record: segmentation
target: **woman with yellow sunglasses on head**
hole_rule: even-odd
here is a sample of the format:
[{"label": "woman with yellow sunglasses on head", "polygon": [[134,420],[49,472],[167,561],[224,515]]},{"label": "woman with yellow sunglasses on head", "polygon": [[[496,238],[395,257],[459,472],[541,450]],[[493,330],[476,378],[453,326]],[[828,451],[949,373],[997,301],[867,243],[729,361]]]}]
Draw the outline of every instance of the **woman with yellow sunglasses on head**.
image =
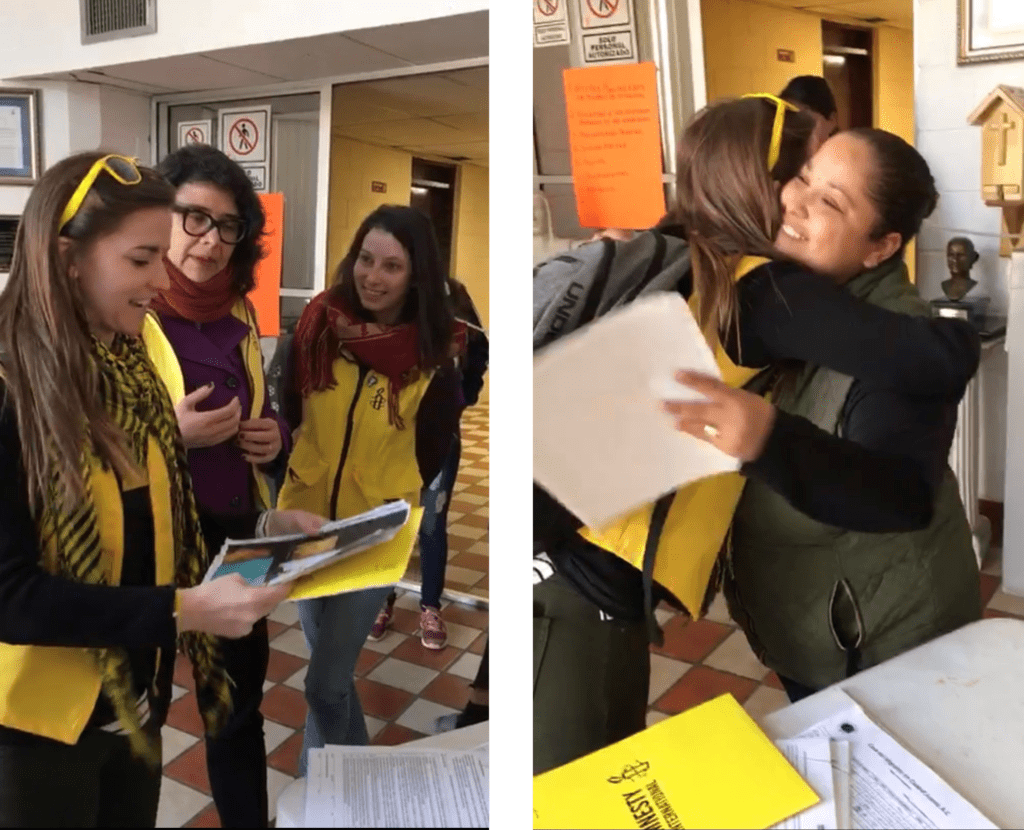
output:
[{"label": "woman with yellow sunglasses on head", "polygon": [[[578,308],[604,310],[648,291],[677,291],[687,298],[716,355],[724,382],[685,378],[707,401],[668,406],[682,429],[747,462],[739,474],[716,476],[680,489],[601,530],[585,528],[537,487],[534,502],[534,771],[538,774],[645,728],[652,644],[662,644],[653,608],[662,599],[698,618],[718,588],[719,558],[746,481],[755,479],[797,511],[837,528],[878,533],[924,529],[932,520],[957,403],[979,363],[977,334],[967,325],[922,317],[903,268],[901,252],[934,205],[934,183],[916,151],[881,131],[835,137],[809,162],[807,148],[813,125],[807,114],[769,94],[712,104],[693,118],[679,141],[676,201],[659,228],[614,246],[599,298],[591,302],[583,272],[546,283],[544,264],[536,270],[534,348],[585,323]],[[772,388],[776,372],[794,361],[826,367],[858,380],[869,426],[855,418],[859,444],[826,433],[810,418],[779,411],[768,400],[741,388],[748,383],[762,393]],[[942,517],[958,547],[949,557],[966,588],[947,599],[942,620],[918,617],[923,632],[966,621],[973,615],[961,524],[946,506]],[[616,262],[645,264],[644,251],[652,252],[636,286],[617,279]],[[898,423],[878,402],[903,396]],[[827,632],[829,621],[818,618],[814,625]],[[582,248],[565,256],[585,258]],[[784,665],[799,663],[786,653]]]},{"label": "woman with yellow sunglasses on head", "polygon": [[252,588],[236,576],[200,585],[208,565],[202,531],[217,527],[222,535],[253,535],[258,522],[275,532],[313,530],[323,520],[297,513],[240,516],[230,519],[197,513],[175,412],[138,336],[151,301],[168,283],[162,260],[169,244],[174,190],[159,175],[126,157],[93,152],[69,157],[46,172],[29,196],[17,234],[9,280],[0,298],[0,609],[0,827],[155,826],[160,784],[160,729],[168,710],[175,653],[181,647],[193,662],[199,708],[209,730],[216,733],[230,712],[229,679],[223,667],[220,637],[240,638],[283,599],[288,588]]}]

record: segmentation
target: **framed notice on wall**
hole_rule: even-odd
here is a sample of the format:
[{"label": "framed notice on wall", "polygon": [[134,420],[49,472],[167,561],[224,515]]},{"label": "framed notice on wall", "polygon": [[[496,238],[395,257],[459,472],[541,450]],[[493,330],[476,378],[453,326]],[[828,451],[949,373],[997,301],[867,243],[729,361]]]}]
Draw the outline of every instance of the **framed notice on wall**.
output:
[{"label": "framed notice on wall", "polygon": [[39,90],[25,90],[0,88],[0,184],[35,184],[40,174]]},{"label": "framed notice on wall", "polygon": [[178,123],[178,148],[194,144],[210,144],[212,133],[212,122],[208,119],[202,120],[186,121]]},{"label": "framed notice on wall", "polygon": [[958,64],[1014,60],[1024,58],[1024,4],[1019,0],[958,0]]}]

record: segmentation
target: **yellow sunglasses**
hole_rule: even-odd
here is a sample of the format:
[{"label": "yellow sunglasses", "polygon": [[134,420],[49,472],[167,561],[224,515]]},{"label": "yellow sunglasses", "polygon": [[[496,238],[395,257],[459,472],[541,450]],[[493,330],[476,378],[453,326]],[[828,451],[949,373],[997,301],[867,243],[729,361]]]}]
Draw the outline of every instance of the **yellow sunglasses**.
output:
[{"label": "yellow sunglasses", "polygon": [[769,173],[777,163],[780,152],[785,112],[787,110],[795,112],[800,111],[798,107],[772,94],[764,93],[752,93],[741,96],[744,98],[760,98],[775,103],[776,109],[767,160]]},{"label": "yellow sunglasses", "polygon": [[59,229],[63,229],[76,215],[93,184],[101,172],[105,171],[120,184],[127,185],[134,185],[142,182],[142,175],[137,165],[137,160],[129,157],[116,154],[109,154],[97,160],[92,166],[73,193],[66,205],[60,219]]}]

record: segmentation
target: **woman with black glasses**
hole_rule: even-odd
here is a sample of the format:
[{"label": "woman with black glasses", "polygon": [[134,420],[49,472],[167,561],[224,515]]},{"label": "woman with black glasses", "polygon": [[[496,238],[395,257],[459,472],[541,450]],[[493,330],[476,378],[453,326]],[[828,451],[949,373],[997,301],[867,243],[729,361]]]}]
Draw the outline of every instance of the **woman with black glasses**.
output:
[{"label": "woman with black glasses", "polygon": [[[284,422],[275,415],[268,398],[255,312],[246,296],[254,286],[254,267],[263,254],[260,240],[266,219],[260,202],[244,170],[217,149],[204,145],[188,145],[167,156],[157,168],[176,190],[170,247],[164,260],[170,285],[153,304],[158,316],[150,318],[150,326],[159,324],[177,359],[155,362],[171,393],[186,448],[197,501],[202,509],[219,514],[240,514],[270,507],[270,492],[265,474],[290,448],[290,433]],[[207,760],[212,793],[224,827],[267,827],[266,756],[260,708],[269,655],[266,620],[261,620],[248,637],[225,643],[225,662],[234,682],[232,719],[218,737],[206,736]],[[208,546],[215,551],[222,540],[208,539]],[[149,336],[160,336],[150,328]]]}]

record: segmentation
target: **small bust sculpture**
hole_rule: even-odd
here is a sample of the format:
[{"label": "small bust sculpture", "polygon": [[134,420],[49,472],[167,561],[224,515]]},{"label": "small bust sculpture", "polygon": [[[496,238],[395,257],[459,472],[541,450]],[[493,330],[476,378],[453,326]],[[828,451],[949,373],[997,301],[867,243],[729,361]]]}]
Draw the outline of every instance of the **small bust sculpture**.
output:
[{"label": "small bust sculpture", "polygon": [[972,267],[980,257],[971,240],[965,237],[956,237],[949,240],[947,247],[947,265],[951,278],[943,282],[941,286],[944,293],[949,300],[960,301],[970,292],[977,283],[969,275]]}]

